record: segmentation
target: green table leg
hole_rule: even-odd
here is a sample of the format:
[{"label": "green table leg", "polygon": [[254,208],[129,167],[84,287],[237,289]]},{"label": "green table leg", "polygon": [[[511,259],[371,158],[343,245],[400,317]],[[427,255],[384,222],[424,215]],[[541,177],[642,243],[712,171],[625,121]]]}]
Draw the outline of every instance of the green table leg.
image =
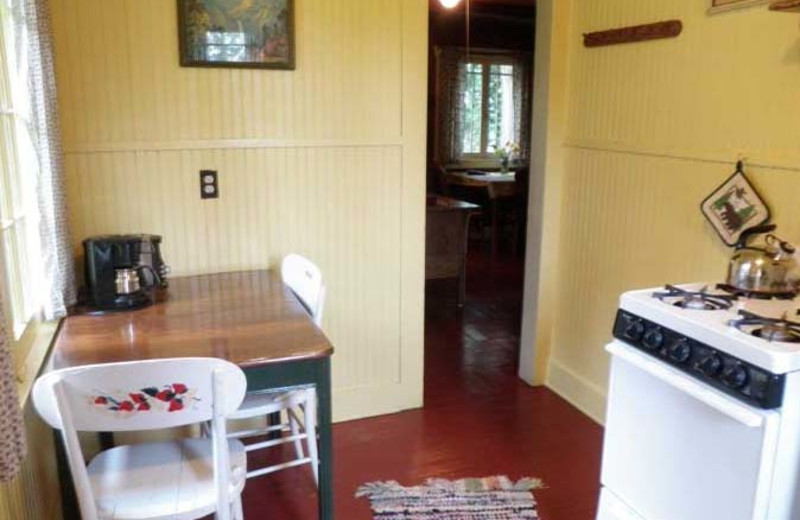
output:
[{"label": "green table leg", "polygon": [[330,358],[322,358],[310,360],[281,363],[245,369],[249,391],[254,391],[312,384],[316,386],[318,401],[318,439],[320,464],[319,471],[319,520],[334,520],[332,461],[332,428]]},{"label": "green table leg", "polygon": [[81,517],[76,492],[75,490],[66,452],[62,439],[61,430],[53,430],[57,463],[59,483],[61,495],[62,513],[63,520],[79,520]]},{"label": "green table leg", "polygon": [[324,362],[319,363],[317,380],[318,408],[319,455],[320,459],[319,476],[319,519],[324,520],[330,520],[334,519],[333,506],[333,473],[332,460],[333,456],[332,435],[331,391],[330,372],[330,358],[325,358]]}]

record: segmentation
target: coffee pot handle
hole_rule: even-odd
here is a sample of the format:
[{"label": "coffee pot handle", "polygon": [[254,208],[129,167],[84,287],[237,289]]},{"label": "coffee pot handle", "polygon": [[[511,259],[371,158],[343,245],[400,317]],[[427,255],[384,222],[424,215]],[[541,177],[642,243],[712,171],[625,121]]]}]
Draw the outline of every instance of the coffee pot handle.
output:
[{"label": "coffee pot handle", "polygon": [[153,275],[156,285],[161,285],[162,281],[160,276],[156,270],[151,266],[146,264],[142,264],[134,268],[138,271],[144,270],[148,270]]}]

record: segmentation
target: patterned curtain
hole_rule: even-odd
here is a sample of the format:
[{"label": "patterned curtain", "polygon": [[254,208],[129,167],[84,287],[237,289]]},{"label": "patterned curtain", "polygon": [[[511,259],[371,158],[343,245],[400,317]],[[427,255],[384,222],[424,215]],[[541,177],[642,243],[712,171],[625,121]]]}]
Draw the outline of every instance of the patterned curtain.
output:
[{"label": "patterned curtain", "polygon": [[6,482],[14,478],[19,472],[27,451],[26,440],[26,434],[21,409],[19,403],[14,367],[14,361],[6,340],[5,329],[4,304],[2,300],[3,291],[0,289],[0,482]]},{"label": "patterned curtain", "polygon": [[436,47],[437,68],[436,79],[437,83],[436,146],[435,158],[438,164],[443,166],[457,162],[461,154],[460,120],[462,116],[461,111],[464,105],[461,101],[461,86],[464,82],[466,73],[466,59],[464,51],[458,48],[446,48]]},{"label": "patterned curtain", "polygon": [[514,129],[515,133],[518,137],[518,141],[520,148],[519,159],[523,164],[527,164],[530,158],[531,130],[532,123],[531,118],[532,79],[531,66],[533,59],[532,55],[527,53],[523,53],[514,56],[515,65],[514,70],[514,98],[515,114]]},{"label": "patterned curtain", "polygon": [[[6,312],[10,309],[4,300],[5,289],[4,284],[5,277],[0,276],[0,482],[10,481],[18,475],[27,450],[24,424],[19,403],[15,366],[6,332]],[[23,18],[21,6],[0,1],[0,22],[2,26],[0,33],[0,67],[0,79],[3,83],[4,96],[8,96],[7,103],[11,98],[11,76],[21,72],[7,65],[13,61],[10,57],[18,54],[18,50],[24,47],[24,38],[19,35],[17,30],[13,31],[14,41],[10,41],[6,28],[15,25]]]},{"label": "patterned curtain", "polygon": [[66,306],[75,302],[77,293],[75,277],[75,269],[68,224],[63,164],[57,107],[51,24],[48,0],[24,0],[25,26],[28,36],[27,47],[28,81],[31,100],[31,136],[36,147],[39,165],[39,179],[37,190],[40,221],[39,226],[44,271],[48,290],[44,303],[45,319],[62,318],[66,313]]},{"label": "patterned curtain", "polygon": [[[6,49],[16,56],[16,70],[10,71],[27,84],[27,96],[23,95],[17,107],[36,152],[36,165],[27,170],[35,179],[39,224],[39,234],[47,292],[44,296],[44,311],[46,319],[53,319],[64,315],[68,304],[74,302],[76,294],[74,264],[68,232],[62,160],[57,115],[56,96],[48,0],[13,0],[0,4],[0,18],[13,24],[13,49]],[[14,361],[9,348],[10,339],[6,335],[5,306],[2,295],[6,292],[0,286],[0,482],[9,481],[17,476],[26,453],[26,434],[18,395]]]}]

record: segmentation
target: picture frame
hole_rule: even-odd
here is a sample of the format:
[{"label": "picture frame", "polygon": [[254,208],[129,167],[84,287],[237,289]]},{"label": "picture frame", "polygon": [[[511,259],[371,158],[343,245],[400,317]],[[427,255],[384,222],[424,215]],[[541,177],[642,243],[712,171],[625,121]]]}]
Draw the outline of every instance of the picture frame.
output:
[{"label": "picture frame", "polygon": [[710,3],[707,12],[709,14],[714,14],[747,8],[756,6],[769,4],[771,0],[706,0]]},{"label": "picture frame", "polygon": [[295,59],[295,0],[177,0],[180,65],[184,67],[212,67],[293,70],[296,66]]},{"label": "picture frame", "polygon": [[741,163],[739,163],[735,172],[721,185],[710,194],[701,204],[701,211],[725,244],[732,247],[737,244],[741,235],[745,230],[768,222],[771,218],[771,211],[744,173]]}]

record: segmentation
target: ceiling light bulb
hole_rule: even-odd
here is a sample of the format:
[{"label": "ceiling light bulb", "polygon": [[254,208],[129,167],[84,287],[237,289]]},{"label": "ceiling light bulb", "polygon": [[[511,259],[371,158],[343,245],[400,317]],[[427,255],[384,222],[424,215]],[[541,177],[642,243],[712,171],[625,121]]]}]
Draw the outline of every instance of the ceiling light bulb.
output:
[{"label": "ceiling light bulb", "polygon": [[442,6],[448,9],[454,8],[456,6],[460,3],[460,0],[439,0]]}]

